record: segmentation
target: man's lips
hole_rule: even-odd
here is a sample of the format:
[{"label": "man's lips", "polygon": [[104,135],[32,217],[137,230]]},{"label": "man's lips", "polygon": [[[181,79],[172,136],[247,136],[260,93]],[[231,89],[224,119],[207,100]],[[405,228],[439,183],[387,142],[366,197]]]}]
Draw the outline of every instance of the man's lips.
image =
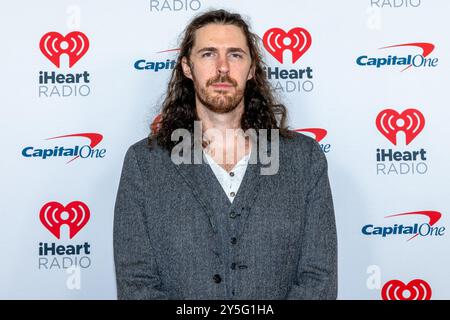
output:
[{"label": "man's lips", "polygon": [[211,85],[215,88],[225,89],[224,88],[226,89],[227,88],[232,88],[233,86],[232,84],[228,83],[215,83]]}]

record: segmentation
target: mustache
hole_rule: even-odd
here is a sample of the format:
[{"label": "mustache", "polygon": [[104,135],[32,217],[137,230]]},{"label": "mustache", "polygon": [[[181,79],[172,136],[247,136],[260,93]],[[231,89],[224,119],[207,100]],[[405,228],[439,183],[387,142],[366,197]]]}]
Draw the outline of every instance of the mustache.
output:
[{"label": "mustache", "polygon": [[237,81],[227,75],[219,75],[215,77],[208,80],[206,84],[207,87],[212,85],[216,83],[228,83],[232,85],[233,87],[237,87]]}]

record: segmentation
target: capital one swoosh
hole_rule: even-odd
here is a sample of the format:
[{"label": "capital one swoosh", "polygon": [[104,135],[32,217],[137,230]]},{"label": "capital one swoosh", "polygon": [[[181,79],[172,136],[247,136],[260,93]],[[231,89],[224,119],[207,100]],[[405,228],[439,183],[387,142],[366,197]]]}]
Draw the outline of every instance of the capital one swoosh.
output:
[{"label": "capital one swoosh", "polygon": [[304,128],[300,129],[295,129],[294,131],[301,133],[302,132],[307,132],[313,134],[316,141],[319,142],[327,135],[327,130],[320,128]]}]

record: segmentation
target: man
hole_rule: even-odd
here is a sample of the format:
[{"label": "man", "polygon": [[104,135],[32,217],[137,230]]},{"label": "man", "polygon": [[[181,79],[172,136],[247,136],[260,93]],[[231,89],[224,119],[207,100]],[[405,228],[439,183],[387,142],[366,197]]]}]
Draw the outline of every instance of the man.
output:
[{"label": "man", "polygon": [[[334,212],[325,156],[313,139],[288,130],[285,125],[286,111],[284,105],[276,104],[263,69],[257,37],[239,15],[219,10],[207,12],[195,18],[186,28],[177,63],[169,83],[159,122],[149,137],[131,146],[126,154],[116,201],[114,225],[114,247],[118,299],[335,299],[337,294],[337,247]],[[263,171],[269,154],[279,154],[271,164],[273,170]],[[266,151],[264,132],[270,133]],[[199,145],[198,133],[199,124],[201,136]]]}]

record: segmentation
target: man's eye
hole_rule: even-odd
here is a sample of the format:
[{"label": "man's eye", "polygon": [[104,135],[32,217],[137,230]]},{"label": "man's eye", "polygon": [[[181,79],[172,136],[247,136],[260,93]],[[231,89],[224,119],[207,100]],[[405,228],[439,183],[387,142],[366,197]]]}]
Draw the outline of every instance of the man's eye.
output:
[{"label": "man's eye", "polygon": [[205,52],[200,56],[205,57],[210,57],[214,54],[211,52]]},{"label": "man's eye", "polygon": [[240,53],[233,53],[230,55],[234,58],[241,58],[244,56]]}]

